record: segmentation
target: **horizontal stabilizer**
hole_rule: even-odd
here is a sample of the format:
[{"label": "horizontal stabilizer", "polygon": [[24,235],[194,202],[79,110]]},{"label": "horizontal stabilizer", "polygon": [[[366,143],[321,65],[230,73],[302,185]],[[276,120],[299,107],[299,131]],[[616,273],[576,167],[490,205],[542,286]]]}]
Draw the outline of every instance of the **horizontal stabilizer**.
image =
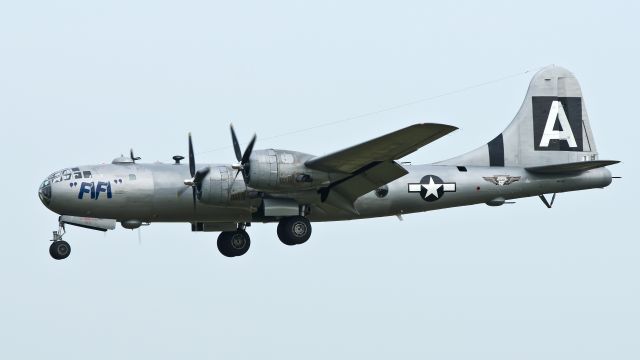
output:
[{"label": "horizontal stabilizer", "polygon": [[611,160],[595,160],[593,161],[587,161],[558,164],[542,166],[530,167],[524,168],[529,172],[539,174],[558,174],[571,173],[582,172],[615,164],[619,163],[619,161]]}]

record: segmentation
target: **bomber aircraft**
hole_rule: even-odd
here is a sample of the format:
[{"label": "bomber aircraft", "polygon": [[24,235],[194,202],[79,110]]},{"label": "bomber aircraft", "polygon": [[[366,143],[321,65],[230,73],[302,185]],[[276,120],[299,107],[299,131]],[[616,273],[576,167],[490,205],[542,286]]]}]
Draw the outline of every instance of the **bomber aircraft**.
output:
[{"label": "bomber aircraft", "polygon": [[[247,228],[254,223],[277,222],[277,236],[285,245],[300,245],[311,237],[311,222],[347,220],[391,216],[476,204],[499,206],[518,198],[539,196],[547,207],[551,207],[556,193],[606,187],[613,181],[607,166],[618,162],[599,158],[579,83],[572,73],[560,67],[548,65],[534,75],[521,108],[509,126],[500,134],[483,146],[451,159],[425,165],[398,163],[399,159],[456,130],[454,126],[431,123],[416,124],[351,147],[320,156],[293,151],[276,149],[254,150],[255,134],[243,153],[232,125],[231,133],[237,164],[197,164],[190,133],[188,140],[188,161],[179,155],[173,156],[173,163],[141,163],[131,150],[129,157],[117,157],[111,164],[75,166],[54,172],[43,181],[39,188],[39,198],[46,207],[59,215],[58,230],[54,232],[49,254],[56,260],[68,258],[71,248],[63,238],[66,224],[102,231],[114,230],[118,221],[127,230],[157,222],[173,222],[190,223],[192,231],[219,232],[217,247],[224,256],[233,257],[245,254],[251,245]],[[550,202],[544,194],[554,194]]]}]

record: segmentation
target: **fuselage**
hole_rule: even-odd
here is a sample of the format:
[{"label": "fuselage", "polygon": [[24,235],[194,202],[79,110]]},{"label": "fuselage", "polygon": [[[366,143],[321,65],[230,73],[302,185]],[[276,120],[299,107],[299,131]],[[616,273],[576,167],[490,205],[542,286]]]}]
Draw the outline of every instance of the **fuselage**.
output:
[{"label": "fuselage", "polygon": [[[61,240],[65,223],[102,231],[115,229],[117,220],[124,228],[133,229],[152,222],[190,222],[192,231],[218,232],[217,247],[224,256],[233,257],[246,253],[250,245],[250,238],[246,228],[256,222],[278,222],[276,234],[282,243],[289,246],[302,244],[311,237],[311,221],[337,221],[400,215],[477,204],[500,206],[513,199],[539,195],[606,187],[613,179],[606,167],[620,161],[600,159],[579,84],[573,74],[559,67],[549,66],[537,72],[530,84],[523,103],[510,124],[489,142],[459,156],[433,164],[413,165],[398,163],[402,158],[456,130],[452,125],[429,123],[414,124],[367,141],[319,156],[282,149],[254,149],[256,138],[255,134],[242,152],[233,125],[230,129],[236,164],[196,164],[192,138],[188,136],[188,161],[181,155],[173,156],[175,164],[140,164],[132,149],[128,157],[121,156],[109,164],[74,167],[54,173],[45,180],[39,190],[41,201],[60,216],[49,254],[55,259],[65,259],[70,253],[69,244]],[[551,207],[555,196],[549,201],[541,195],[544,205]]]},{"label": "fuselage", "polygon": [[[208,164],[212,171],[209,183],[205,184],[224,194],[222,203],[215,204],[198,201],[194,208],[191,189],[184,185],[184,180],[190,178],[187,164],[141,163],[127,163],[80,166],[61,170],[49,176],[42,184],[39,190],[40,199],[49,209],[59,214],[84,217],[112,219],[119,221],[135,220],[145,222],[272,222],[278,219],[261,214],[260,207],[264,197],[279,198],[279,194],[265,194],[246,187],[241,174],[235,178],[230,164]],[[487,203],[491,205],[501,205],[507,200],[544,194],[605,187],[611,183],[611,173],[604,167],[570,175],[540,175],[531,173],[520,167],[502,167],[431,165],[405,165],[408,174],[358,198],[354,204],[354,212],[337,208],[323,202],[317,189],[286,193],[286,197],[310,205],[309,221],[333,221],[399,215],[467,205]],[[220,177],[225,177],[225,188],[219,188]]]}]

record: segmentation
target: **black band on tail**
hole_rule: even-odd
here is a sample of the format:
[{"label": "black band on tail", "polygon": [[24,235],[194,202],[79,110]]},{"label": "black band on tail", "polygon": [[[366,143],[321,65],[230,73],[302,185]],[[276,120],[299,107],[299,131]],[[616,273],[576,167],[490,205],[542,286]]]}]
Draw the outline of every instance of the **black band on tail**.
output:
[{"label": "black band on tail", "polygon": [[504,166],[504,148],[503,135],[501,134],[495,138],[488,143],[489,154],[489,158],[490,166]]}]

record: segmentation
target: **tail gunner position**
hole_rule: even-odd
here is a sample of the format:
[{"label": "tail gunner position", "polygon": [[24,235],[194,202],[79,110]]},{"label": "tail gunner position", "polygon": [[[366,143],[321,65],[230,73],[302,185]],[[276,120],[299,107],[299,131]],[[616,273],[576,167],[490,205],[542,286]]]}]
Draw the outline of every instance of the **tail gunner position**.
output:
[{"label": "tail gunner position", "polygon": [[[285,245],[301,245],[311,237],[311,221],[332,221],[391,216],[483,203],[497,207],[517,198],[539,196],[547,207],[551,207],[556,193],[606,187],[613,179],[606,167],[618,162],[599,159],[580,87],[572,73],[560,67],[548,66],[533,77],[521,108],[507,129],[484,146],[455,158],[428,165],[400,165],[397,160],[457,129],[453,126],[429,123],[417,124],[351,147],[322,156],[278,149],[252,150],[257,139],[254,135],[243,153],[232,126],[231,133],[237,164],[196,164],[190,135],[187,161],[181,156],[173,156],[174,163],[141,164],[131,151],[129,157],[116,158],[111,164],[70,167],[51,174],[41,184],[38,195],[45,206],[59,215],[59,229],[54,232],[49,254],[55,259],[64,259],[70,255],[70,245],[62,239],[67,224],[103,231],[114,230],[118,221],[123,228],[132,229],[155,222],[190,222],[192,231],[220,232],[217,242],[219,252],[228,257],[244,255],[251,245],[247,227],[256,222],[278,222],[277,235]],[[543,194],[555,194],[550,202]]]}]

